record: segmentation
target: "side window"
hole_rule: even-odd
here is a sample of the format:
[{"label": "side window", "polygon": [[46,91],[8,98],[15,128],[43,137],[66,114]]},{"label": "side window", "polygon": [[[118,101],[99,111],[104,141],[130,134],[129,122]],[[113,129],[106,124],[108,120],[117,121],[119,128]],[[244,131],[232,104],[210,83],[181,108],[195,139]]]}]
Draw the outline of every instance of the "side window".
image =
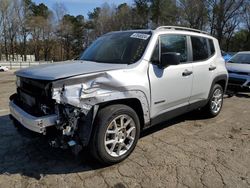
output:
[{"label": "side window", "polygon": [[193,53],[193,61],[199,61],[206,60],[209,56],[208,46],[207,45],[206,38],[200,37],[195,37],[191,36],[192,47]]},{"label": "side window", "polygon": [[211,55],[210,53],[211,57],[215,52],[215,49],[214,44],[212,39],[208,39],[210,48]]},{"label": "side window", "polygon": [[182,35],[165,35],[160,37],[161,45],[161,53],[171,52],[175,52],[180,54],[180,62],[187,62],[188,53],[187,52],[187,43],[186,36]]}]

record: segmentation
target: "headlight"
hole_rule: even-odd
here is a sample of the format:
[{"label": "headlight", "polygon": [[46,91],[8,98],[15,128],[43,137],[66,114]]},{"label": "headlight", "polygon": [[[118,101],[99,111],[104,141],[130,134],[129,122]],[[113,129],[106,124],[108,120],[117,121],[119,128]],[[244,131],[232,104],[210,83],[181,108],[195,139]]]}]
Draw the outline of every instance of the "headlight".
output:
[{"label": "headlight", "polygon": [[19,87],[21,86],[21,82],[20,77],[16,77],[16,86]]}]

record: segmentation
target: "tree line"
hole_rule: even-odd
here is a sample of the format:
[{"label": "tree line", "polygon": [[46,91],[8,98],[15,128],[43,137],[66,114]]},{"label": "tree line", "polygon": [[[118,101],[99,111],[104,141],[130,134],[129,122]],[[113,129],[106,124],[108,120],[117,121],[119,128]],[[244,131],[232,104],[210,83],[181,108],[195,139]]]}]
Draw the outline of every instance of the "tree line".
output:
[{"label": "tree line", "polygon": [[35,60],[56,61],[66,60],[75,58],[95,39],[101,35],[108,32],[117,30],[140,29],[151,29],[161,25],[176,25],[189,27],[206,31],[217,38],[223,50],[228,51],[233,51],[250,50],[250,0],[134,0],[132,4],[125,3],[118,5],[112,5],[105,3],[89,12],[87,18],[82,15],[74,16],[69,14],[63,3],[55,3],[51,9],[43,3],[37,4],[29,0],[0,0],[0,59],[15,60],[19,54],[24,62],[27,60],[27,54],[31,54],[35,56]]}]

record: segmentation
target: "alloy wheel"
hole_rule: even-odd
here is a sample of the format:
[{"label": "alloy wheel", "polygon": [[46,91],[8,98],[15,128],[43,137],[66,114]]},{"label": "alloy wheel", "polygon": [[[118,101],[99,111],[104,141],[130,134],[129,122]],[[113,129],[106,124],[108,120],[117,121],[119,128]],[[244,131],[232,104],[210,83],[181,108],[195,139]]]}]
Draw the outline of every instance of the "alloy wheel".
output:
[{"label": "alloy wheel", "polygon": [[217,114],[220,110],[222,106],[223,95],[223,91],[221,89],[217,88],[214,92],[212,97],[211,104],[211,109],[214,114]]},{"label": "alloy wheel", "polygon": [[123,155],[130,149],[134,142],[136,134],[136,130],[135,123],[132,117],[128,116],[130,115],[123,114],[118,116],[111,121],[107,128],[104,139],[105,149],[107,153],[113,157],[119,157]]}]

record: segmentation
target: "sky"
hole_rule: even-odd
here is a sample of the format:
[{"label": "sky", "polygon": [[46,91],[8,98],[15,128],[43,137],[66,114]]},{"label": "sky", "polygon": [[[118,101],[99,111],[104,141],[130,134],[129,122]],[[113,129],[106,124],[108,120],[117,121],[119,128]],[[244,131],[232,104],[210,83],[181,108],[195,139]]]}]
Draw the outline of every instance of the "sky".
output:
[{"label": "sky", "polygon": [[67,10],[67,14],[68,13],[75,16],[78,15],[84,15],[85,18],[87,18],[88,12],[90,12],[95,8],[99,6],[100,6],[106,2],[110,4],[113,4],[118,5],[122,3],[133,4],[133,0],[33,0],[36,4],[43,3],[49,7],[51,9],[53,9],[53,5],[57,2],[62,3],[64,4]]}]

